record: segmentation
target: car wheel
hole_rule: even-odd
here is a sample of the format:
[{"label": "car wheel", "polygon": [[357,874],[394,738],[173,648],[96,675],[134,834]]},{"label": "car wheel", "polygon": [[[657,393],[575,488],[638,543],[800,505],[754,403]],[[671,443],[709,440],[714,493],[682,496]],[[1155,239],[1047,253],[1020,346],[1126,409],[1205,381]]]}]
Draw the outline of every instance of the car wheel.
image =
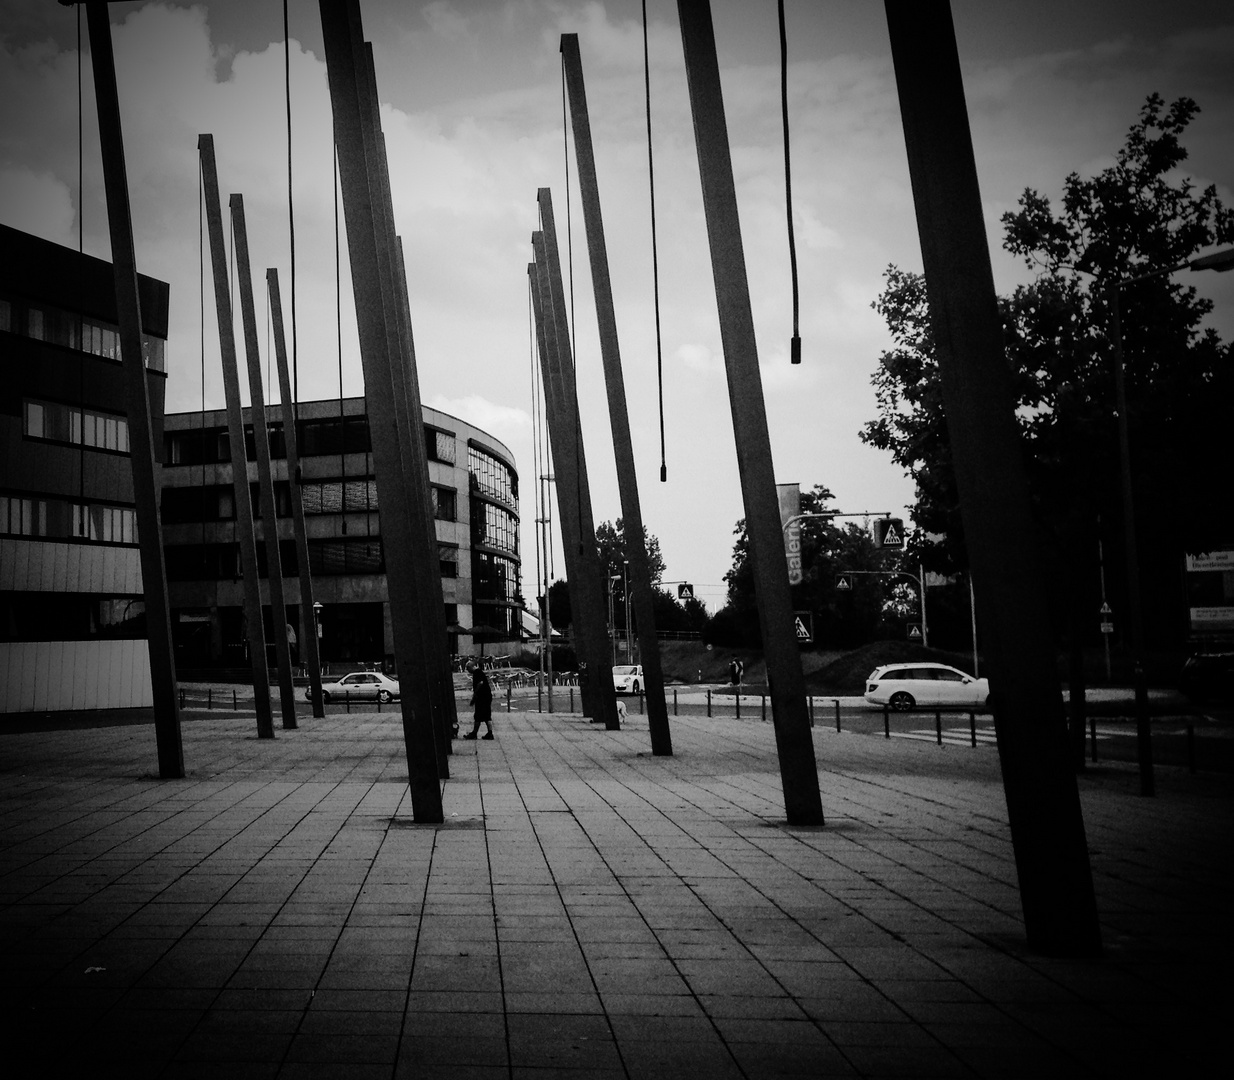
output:
[{"label": "car wheel", "polygon": [[638,682],[634,681],[632,685],[631,693],[635,695],[639,694],[640,690],[640,686]]},{"label": "car wheel", "polygon": [[393,699],[393,695],[387,690],[383,689],[378,692],[378,699],[383,703],[390,703]]},{"label": "car wheel", "polygon": [[911,694],[904,692],[897,692],[891,696],[889,704],[894,711],[901,712],[911,711],[915,706],[915,701]]},{"label": "car wheel", "polygon": [[323,703],[330,701],[331,697],[330,692],[323,689],[322,694]]}]

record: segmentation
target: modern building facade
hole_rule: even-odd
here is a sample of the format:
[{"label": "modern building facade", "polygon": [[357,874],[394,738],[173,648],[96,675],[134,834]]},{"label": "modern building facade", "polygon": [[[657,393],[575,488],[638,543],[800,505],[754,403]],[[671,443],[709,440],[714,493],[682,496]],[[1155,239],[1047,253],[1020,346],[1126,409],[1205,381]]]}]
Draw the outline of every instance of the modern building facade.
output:
[{"label": "modern building facade", "polygon": [[[394,651],[385,567],[389,554],[382,543],[378,494],[363,397],[300,403],[298,410],[300,477],[317,620],[301,610],[283,426],[287,416],[279,405],[268,409],[280,553],[290,623],[297,638],[316,627],[323,662],[332,673],[374,663],[390,668]],[[467,655],[520,640],[523,604],[520,587],[518,476],[511,451],[484,431],[446,413],[424,407],[423,419],[450,652]],[[178,673],[247,665],[233,489],[225,410],[167,415],[161,505]],[[250,409],[244,409],[253,510],[261,527]],[[265,545],[257,545],[263,604],[268,604]],[[266,642],[272,642],[273,627],[266,622]]]},{"label": "modern building facade", "polygon": [[[113,274],[111,264],[0,224],[0,500],[0,713],[115,708],[152,704],[151,683]],[[144,352],[154,433],[160,437],[165,397],[169,286],[139,274]]]}]

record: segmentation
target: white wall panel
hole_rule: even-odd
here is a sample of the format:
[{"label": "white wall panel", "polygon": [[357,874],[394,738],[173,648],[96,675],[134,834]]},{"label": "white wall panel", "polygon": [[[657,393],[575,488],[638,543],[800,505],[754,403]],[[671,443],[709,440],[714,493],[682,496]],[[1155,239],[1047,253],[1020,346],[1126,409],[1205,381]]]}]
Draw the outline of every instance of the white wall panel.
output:
[{"label": "white wall panel", "polygon": [[153,705],[148,646],[144,639],[134,640],[93,640],[89,641],[0,643],[0,710],[6,713],[146,707]]}]

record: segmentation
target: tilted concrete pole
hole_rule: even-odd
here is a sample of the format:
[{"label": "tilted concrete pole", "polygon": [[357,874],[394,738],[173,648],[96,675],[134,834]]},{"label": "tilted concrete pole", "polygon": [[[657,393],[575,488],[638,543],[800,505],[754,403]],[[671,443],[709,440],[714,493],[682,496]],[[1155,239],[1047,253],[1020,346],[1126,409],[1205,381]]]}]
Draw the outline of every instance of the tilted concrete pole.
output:
[{"label": "tilted concrete pole", "polygon": [[590,262],[623,520],[623,527],[644,680],[652,753],[660,757],[673,754],[664,689],[664,680],[655,615],[653,589],[647,553],[616,321],[584,83],[577,34],[565,34],[561,39]]},{"label": "tilted concrete pole", "polygon": [[1055,955],[1084,955],[1100,951],[1100,935],[1078,790],[1069,762],[1061,692],[1030,503],[1010,373],[1007,364],[950,5],[943,0],[916,0],[913,4],[891,1],[886,9],[937,354],[967,549],[974,578],[993,695],[995,725],[1028,942],[1034,950]]},{"label": "tilted concrete pole", "polygon": [[90,41],[121,348],[132,473],[145,606],[153,698],[156,745],[161,779],[184,777],[183,751],[161,520],[159,514],[159,478],[150,407],[148,379],[142,351],[140,303],[122,130],[109,19],[105,3],[87,4],[88,31]]},{"label": "tilted concrete pole", "polygon": [[230,201],[233,219],[234,245],[250,392],[250,407],[256,454],[263,537],[267,556],[267,580],[280,691],[282,725],[284,729],[295,729],[297,725],[289,643],[286,634],[287,618],[281,559],[278,540],[277,509],[273,491],[272,467],[251,273],[243,199],[240,194],[232,194]]},{"label": "tilted concrete pole", "polygon": [[220,350],[228,423],[236,536],[239,549],[244,597],[244,611],[253,682],[258,733],[260,738],[274,738],[269,679],[262,615],[254,524],[250,493],[234,327],[213,136],[203,133],[198,140],[220,344]]},{"label": "tilted concrete pole", "polygon": [[354,1],[343,3],[321,0],[320,7],[360,342],[381,518],[381,529],[401,691],[401,708],[414,820],[425,823],[441,823],[443,813],[434,722],[426,684],[405,675],[418,669],[423,648],[416,574],[409,555],[414,552],[412,490],[400,442],[392,367],[398,356],[397,314],[388,258],[383,262],[380,249],[385,237],[375,196],[374,165],[364,137],[367,108],[360,58],[363,54],[358,7]]},{"label": "tilted concrete pole", "polygon": [[784,546],[740,228],[728,137],[709,5],[703,0],[680,0],[678,4],[714,278],[748,536],[787,816],[790,824],[823,824],[823,814],[802,669],[784,557]]},{"label": "tilted concrete pole", "polygon": [[267,268],[267,282],[269,291],[274,345],[282,405],[283,425],[293,526],[297,556],[301,617],[301,655],[308,672],[312,713],[315,718],[324,718],[324,704],[321,688],[321,668],[313,606],[314,601],[301,487],[302,481],[299,456],[295,406],[288,365],[278,274],[276,268]]},{"label": "tilted concrete pole", "polygon": [[[538,193],[544,252],[551,303],[550,325],[556,332],[556,376],[560,381],[562,406],[567,412],[566,420],[577,474],[576,493],[580,538],[579,557],[581,610],[573,612],[586,652],[594,718],[602,720],[609,731],[620,727],[616,706],[601,568],[599,558],[578,403],[576,380],[550,191],[543,187]],[[562,493],[562,480],[558,478],[559,501]],[[555,462],[559,467],[561,459],[555,456]]]}]

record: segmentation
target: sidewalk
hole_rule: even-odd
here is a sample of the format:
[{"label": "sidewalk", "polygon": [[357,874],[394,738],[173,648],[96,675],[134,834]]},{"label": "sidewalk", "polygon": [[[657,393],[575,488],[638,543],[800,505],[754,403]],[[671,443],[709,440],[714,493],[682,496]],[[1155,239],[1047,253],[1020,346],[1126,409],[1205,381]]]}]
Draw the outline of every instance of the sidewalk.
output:
[{"label": "sidewalk", "polygon": [[694,716],[672,718],[673,758],[652,757],[644,716],[611,733],[573,714],[496,713],[494,742],[455,742],[441,827],[411,822],[398,712],[331,715],[261,743],[252,718],[202,713],[183,725],[187,779],[157,781],[151,726],[0,734],[0,967],[7,1076],[76,1074],[166,1077],[600,1078],[697,1077],[1198,1075],[1207,1070],[1228,1019],[1234,832],[1231,778],[1160,768],[1156,799],[1141,799],[1134,765],[1104,764],[1080,780],[1106,952],[1099,961],[1049,960],[1026,952],[996,751],[813,730],[827,823],[822,829],[786,827],[771,724]]}]

